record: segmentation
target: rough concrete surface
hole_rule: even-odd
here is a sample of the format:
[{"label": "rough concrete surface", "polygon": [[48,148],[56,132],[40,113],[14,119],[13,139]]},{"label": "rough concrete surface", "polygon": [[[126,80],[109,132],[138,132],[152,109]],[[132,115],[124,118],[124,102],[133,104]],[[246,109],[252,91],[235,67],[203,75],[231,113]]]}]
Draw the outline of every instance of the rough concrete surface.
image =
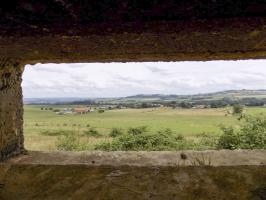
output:
[{"label": "rough concrete surface", "polygon": [[24,155],[11,159],[5,163],[10,164],[17,164],[46,165],[76,165],[99,166],[136,166],[140,167],[151,166],[155,167],[158,166],[198,166],[202,165],[207,166],[244,166],[251,165],[266,166],[266,150],[233,150],[235,151],[227,150],[214,151],[208,150],[210,151],[190,151],[176,152],[172,151],[138,152],[133,151],[125,152],[104,152],[98,151],[86,152],[62,152],[58,151],[46,152],[31,152],[27,155]]},{"label": "rough concrete surface", "polygon": [[102,24],[86,27],[81,26],[77,33],[70,35],[68,33],[68,29],[63,33],[56,34],[51,31],[43,35],[11,36],[0,36],[0,58],[10,57],[19,60],[24,64],[41,62],[42,63],[53,62],[57,63],[72,62],[116,62],[139,61],[161,61],[218,60],[253,59],[266,58],[266,18],[240,18],[236,19],[203,20],[191,21],[165,22],[153,22],[142,24],[116,25]]},{"label": "rough concrete surface", "polygon": [[16,59],[20,59],[23,64],[41,62],[93,62],[160,61],[208,60],[227,59],[251,59],[266,58],[266,0],[182,0],[178,1],[174,0],[94,0],[90,1],[80,0],[51,0],[43,1],[21,0],[0,1],[0,58],[10,57]]},{"label": "rough concrete surface", "polygon": [[[21,77],[24,64],[55,62],[96,62],[159,61],[173,61],[233,59],[253,59],[266,58],[266,0],[260,0],[135,0],[47,0],[43,1],[23,0],[0,1],[0,161],[23,152],[22,106]],[[27,155],[21,155],[0,164],[0,199],[15,200],[41,199],[62,200],[68,199],[119,200],[143,199],[182,200],[266,200],[266,182],[265,151],[219,151],[197,152],[187,151],[183,152],[118,152],[114,153],[92,152],[88,153],[31,152]]]},{"label": "rough concrete surface", "polygon": [[8,60],[1,60],[0,63],[0,161],[11,156],[11,155],[20,154],[23,149],[23,120],[22,92],[21,86],[23,67],[19,66],[18,62],[6,59]]},{"label": "rough concrete surface", "polygon": [[[186,151],[182,152],[84,152],[79,153],[41,152],[31,152],[26,156],[21,156],[0,164],[0,198],[5,200],[26,199],[60,199],[125,200],[137,199],[182,200],[265,200],[266,196],[266,151],[215,151],[199,152]],[[187,155],[187,160],[181,159],[181,154]]]}]

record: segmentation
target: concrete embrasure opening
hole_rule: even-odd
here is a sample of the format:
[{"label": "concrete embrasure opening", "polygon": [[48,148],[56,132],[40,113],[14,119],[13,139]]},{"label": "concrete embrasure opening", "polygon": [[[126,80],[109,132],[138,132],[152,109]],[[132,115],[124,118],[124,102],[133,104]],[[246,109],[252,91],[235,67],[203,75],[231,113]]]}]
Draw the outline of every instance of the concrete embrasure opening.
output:
[{"label": "concrete embrasure opening", "polygon": [[[2,160],[12,155],[17,154],[24,151],[23,127],[22,124],[23,124],[22,114],[22,110],[21,78],[24,67],[20,67],[18,63],[12,63],[12,60],[8,60],[4,63],[6,67],[3,67],[1,71],[2,83],[1,87],[3,91],[2,99],[6,98],[4,95],[7,95],[7,98],[12,100],[12,101],[3,100],[1,106],[2,106],[1,115],[7,114],[6,119],[2,121],[2,127],[6,125],[9,126],[8,130],[5,133],[1,135],[1,142],[2,142],[1,149]],[[213,79],[207,80],[209,77],[206,77],[202,79],[206,79],[205,82],[211,82],[212,90],[215,88],[214,82],[215,80],[228,78],[226,80],[227,88],[222,90],[228,90],[228,87],[230,90],[228,82],[232,82],[231,86],[238,84],[238,80],[234,82],[233,79],[230,79],[229,74],[231,77],[236,77],[240,79],[239,85],[243,84],[241,89],[247,89],[245,87],[249,86],[249,83],[244,86],[244,83],[242,79],[246,79],[246,82],[254,81],[258,81],[257,87],[261,87],[263,85],[263,82],[258,82],[261,81],[261,76],[264,76],[261,68],[261,75],[259,76],[257,74],[252,74],[252,69],[260,70],[258,67],[262,65],[263,60],[257,62],[253,61],[253,68],[250,67],[252,65],[252,61],[247,61],[248,64],[247,67],[244,67],[245,61],[238,62],[228,62],[229,63],[227,67],[221,67],[224,64],[226,65],[225,61],[222,62],[210,62],[209,68],[204,68],[204,65],[207,65],[208,62],[204,63],[199,62],[189,63],[180,63],[178,67],[178,63],[160,63],[165,65],[171,65],[169,69],[172,67],[182,69],[182,67],[187,66],[188,69],[185,69],[190,73],[193,71],[194,76],[200,76],[200,74],[208,73],[211,69],[212,73],[209,73],[208,76],[215,76],[217,73],[219,76],[216,77],[212,77]],[[158,76],[158,70],[163,72],[162,74],[174,74],[172,78],[175,77],[177,80],[176,81],[183,80],[182,84],[185,85],[184,80],[181,77],[186,76],[184,68],[179,78],[178,74],[181,72],[178,70],[175,71],[173,70],[167,71],[166,68],[158,68],[158,66],[153,67],[152,63],[143,63],[143,67],[140,66],[141,63],[131,63],[130,66],[126,67],[126,64],[119,64],[122,65],[119,69],[116,69],[116,71],[123,71],[123,68],[129,68],[122,72],[122,75],[127,74],[128,76],[122,77],[121,74],[115,74],[115,70],[113,70],[113,73],[124,80],[128,79],[129,80],[134,78],[130,76],[134,75],[133,71],[138,71],[136,74],[143,74],[141,70],[138,69],[142,68],[146,70],[147,77],[143,76],[142,79],[138,78],[138,82],[142,82],[141,84],[144,87],[145,81],[151,81],[147,83],[154,86],[156,82],[151,79],[148,80],[148,78],[153,76],[158,79],[155,80],[158,82],[157,85],[160,86],[159,83],[166,83],[166,80],[160,80],[162,77]],[[167,94],[162,93],[164,100],[160,100],[154,103],[153,101],[146,101],[144,103],[140,104],[137,102],[133,104],[133,108],[142,108],[142,104],[145,104],[144,110],[149,104],[152,105],[152,109],[155,104],[155,107],[169,107],[174,110],[184,102],[178,103],[175,102],[175,105],[173,105],[173,99],[167,100],[166,102],[165,100],[167,96]],[[79,130],[85,127],[91,129],[94,128],[94,125],[89,124],[90,121],[86,122],[86,124],[78,124],[76,122],[79,122],[74,120],[75,116],[72,119],[69,118],[68,120],[72,120],[73,122],[72,124],[68,124],[62,121],[61,125],[56,120],[60,119],[55,117],[53,123],[58,127],[55,128],[60,129],[66,129],[66,131],[69,131],[69,126],[71,130],[72,126],[78,126]],[[248,98],[250,98],[253,104],[251,106],[258,105],[253,103],[256,95],[262,95],[258,102],[261,105],[262,110],[255,110],[251,112],[257,112],[260,113],[263,112],[263,106],[266,105],[263,99],[263,94],[255,93],[253,90],[243,90],[243,92],[248,92],[244,94],[246,95],[254,92],[253,96],[244,96],[245,102],[249,106],[250,102],[246,102]],[[213,105],[207,101],[206,105],[204,104],[203,96],[196,96],[195,98],[199,98],[201,104],[199,105],[198,104],[193,105],[193,102],[189,102],[191,105],[190,110],[195,110],[192,114],[197,114],[197,109],[201,111],[205,111]],[[35,120],[31,122],[30,120],[31,126],[25,127],[26,130],[31,130],[32,128],[31,126],[35,126],[35,128],[38,131],[38,127],[41,131],[46,131],[44,130],[45,127],[51,128],[52,124],[40,124],[44,122],[39,122],[36,117],[39,115],[31,116]],[[56,76],[51,74],[46,74],[47,77],[54,76],[60,82],[60,72],[62,75],[64,71],[67,71],[67,64],[61,68],[61,72],[59,68],[55,68],[60,65],[52,65],[52,68],[50,71],[54,70],[58,72]],[[122,99],[120,94],[119,98],[116,99],[113,97],[112,101],[108,101],[108,98],[105,103],[105,105],[111,102],[111,106],[129,106],[126,104],[121,105],[120,103],[113,104],[113,100],[117,101]],[[112,72],[109,67],[109,71],[104,72],[104,68],[99,69],[98,75],[103,76],[108,79],[106,74],[111,74]],[[234,68],[233,65],[238,66],[240,63],[243,64],[242,70],[246,71],[244,72],[240,70],[241,73],[238,74],[234,74],[234,70],[239,68]],[[114,86],[112,85],[113,88],[107,88],[105,92],[103,92],[106,96],[104,97],[110,97],[106,94],[106,91],[112,91],[109,95],[116,93]],[[48,107],[49,110],[51,108],[51,113],[53,112],[54,115],[64,114],[62,113],[62,109],[56,112],[51,107],[44,105],[44,107]],[[80,69],[86,67],[87,64],[77,64],[80,71],[84,74],[89,72],[83,71]],[[166,126],[159,127],[158,130],[151,130],[154,132],[169,128],[169,129],[173,128],[170,126]],[[34,149],[33,150],[51,150],[46,148],[38,148],[38,146],[41,146],[41,143],[36,143],[34,146],[37,146],[37,148]],[[240,98],[239,96],[242,91],[235,91],[235,94],[230,93],[230,95],[236,95],[238,99],[236,102],[238,102]],[[204,90],[200,90],[197,93],[204,95],[204,92],[201,91],[208,91],[208,84],[205,84],[206,87]],[[228,97],[223,97],[221,101],[232,101],[230,105],[234,104],[234,101],[231,99],[228,100]],[[219,67],[216,67],[221,70],[216,71],[212,68],[212,65],[218,65]],[[43,110],[43,104],[36,108],[39,109],[38,112],[41,112]],[[226,118],[228,111],[225,108],[224,113],[219,114],[224,115],[224,118]],[[178,129],[178,126],[174,131],[182,134],[181,129]],[[128,93],[128,95],[136,95],[135,98],[139,96],[138,93]],[[180,147],[177,148],[167,149],[167,148],[163,150],[180,150]],[[174,90],[172,92],[168,92],[170,97],[172,98],[172,94],[176,93]],[[149,99],[155,96],[153,94],[155,93],[152,91],[150,96],[148,95]],[[152,149],[140,149],[139,150],[160,150],[160,149],[152,148]],[[95,150],[94,148],[89,148],[89,149],[84,148],[79,150]],[[194,68],[189,69],[189,64],[195,65]],[[232,118],[226,121],[232,120],[233,123],[238,122]],[[97,65],[100,68],[100,64],[90,64],[92,68],[94,65]],[[118,121],[112,121],[112,123],[119,124],[119,118]],[[79,120],[86,117],[85,115],[78,118],[76,117]],[[107,128],[111,129],[112,127],[99,127],[100,129]],[[175,84],[175,79],[171,80],[171,84]],[[167,88],[162,88],[161,91],[167,90],[168,85],[166,84]],[[78,100],[71,100],[70,102],[66,102],[71,104],[74,101],[74,102]],[[86,100],[83,102],[83,100],[78,101],[79,103],[86,103]],[[197,120],[192,122],[192,126],[194,124],[195,127],[195,123],[197,124]],[[113,66],[113,69],[115,69],[115,63],[110,64]],[[256,85],[252,85],[250,82],[251,88],[256,87]],[[202,132],[208,132],[208,126],[207,129],[202,131]],[[249,72],[249,76],[245,76],[246,74],[245,72]],[[72,68],[72,73],[71,76],[75,76]],[[102,104],[96,104],[98,107],[101,107]],[[66,91],[66,88],[64,88],[64,85],[60,86]],[[93,72],[90,71],[92,77],[94,76]],[[199,69],[197,65],[201,65],[201,69]],[[71,80],[72,84],[75,84],[75,81]],[[138,90],[139,93],[144,93],[141,90]],[[58,103],[57,100],[54,100],[53,103]],[[32,74],[36,76],[35,79],[38,77],[37,74]],[[61,119],[65,118],[63,116],[59,116]],[[222,84],[218,85],[216,87],[221,87]],[[211,118],[214,118],[214,115],[210,115]],[[131,126],[125,127],[125,129],[130,128]],[[55,85],[50,85],[50,87],[55,87]],[[48,134],[53,135],[49,133],[50,130],[47,130]],[[108,64],[106,64],[106,69],[108,68]],[[47,72],[47,69],[44,69],[44,72]],[[153,73],[157,73],[157,75],[154,76]],[[81,79],[81,76],[75,75]],[[146,125],[141,122],[140,125]],[[116,150],[125,150],[124,148]],[[87,81],[90,77],[85,78]],[[188,78],[190,83],[191,77]],[[131,90],[135,91],[132,86]],[[199,125],[198,129],[202,130]],[[224,76],[220,76],[223,72]],[[195,97],[191,97],[190,101]],[[14,101],[14,99],[18,99],[18,101]],[[71,111],[73,115],[75,111]],[[191,126],[191,124],[188,124],[186,126]],[[41,137],[37,140],[41,141]],[[126,150],[135,150],[133,149],[126,149]],[[41,83],[38,83],[41,88]],[[88,90],[93,90],[93,87]],[[192,95],[192,94],[187,94],[187,96]],[[103,99],[100,100],[104,102],[105,100]],[[70,80],[63,80],[66,82]],[[192,91],[194,88],[191,86]],[[133,64],[135,69],[133,70]],[[117,79],[116,82],[120,82]],[[105,84],[111,84],[107,82]],[[200,82],[197,82],[197,86]],[[95,84],[89,83],[95,86]],[[148,91],[144,88],[144,91]],[[263,89],[263,88],[257,88],[257,89]],[[101,93],[98,91],[98,95]],[[223,91],[221,93],[227,93]],[[207,99],[211,97],[207,96]],[[32,103],[38,103],[38,101]],[[201,134],[201,132],[195,134]],[[183,148],[182,150],[188,150]],[[196,149],[196,150],[202,150],[202,149]],[[132,71],[129,70],[130,67]],[[228,74],[226,74],[226,69]],[[29,83],[34,83],[29,81]],[[124,87],[121,85],[119,87]],[[263,92],[263,90],[258,91]],[[145,94],[140,96],[145,96]],[[149,112],[154,110],[149,110]],[[149,120],[149,118],[144,120]],[[153,126],[154,123],[150,125]],[[51,149],[56,150],[56,148]],[[10,64],[12,67],[9,67]],[[38,69],[38,66],[35,67]],[[84,80],[81,80],[82,83]],[[183,96],[180,97],[183,99]],[[14,109],[15,106],[17,109]],[[91,121],[93,118],[90,118]],[[159,120],[158,123],[161,123]],[[88,144],[90,141],[87,141]],[[39,68],[41,68],[41,64]],[[257,75],[258,80],[256,78]],[[191,80],[195,82],[195,80]],[[39,88],[35,92],[40,89]],[[160,95],[156,95],[160,97]],[[204,107],[200,107],[204,105]],[[28,122],[26,122],[26,126]],[[62,90],[59,88],[60,91]],[[176,96],[177,99],[178,95]],[[155,117],[157,116],[154,114]],[[170,119],[166,120],[169,121]],[[32,150],[31,148],[28,149]],[[169,79],[169,76],[167,77]],[[45,80],[42,80],[44,82]],[[52,79],[49,79],[51,81]],[[200,79],[197,80],[200,81]]]},{"label": "concrete embrasure opening", "polygon": [[[245,143],[237,144],[237,139],[220,140],[230,126],[237,132],[246,123],[245,116],[255,117],[266,113],[266,90],[264,89],[266,72],[263,66],[266,62],[263,60],[250,60],[246,61],[179,62],[108,63],[49,64],[26,65],[23,78],[24,108],[24,133],[26,149],[31,150],[40,150],[83,151],[87,150],[122,151],[165,151],[188,150],[239,149],[247,148],[258,149],[264,148],[263,144],[253,143],[250,139],[250,145]],[[260,130],[265,130],[263,124]],[[246,140],[242,134],[242,141]]]},{"label": "concrete embrasure opening", "polygon": [[[92,1],[72,1],[66,0],[28,1],[13,0],[0,2],[0,156],[1,161],[23,152],[21,72],[25,63],[99,62],[160,61],[174,61],[232,59],[257,59],[266,58],[266,28],[266,3],[262,0],[220,0],[210,1],[206,0],[168,1],[123,1],[118,0],[110,1],[102,0]],[[213,151],[212,155],[226,158],[222,162],[217,162],[218,166],[190,166],[180,167],[167,160],[179,160],[181,152],[175,155],[156,153],[145,156],[134,153],[128,158],[133,158],[130,163],[121,161],[125,153],[100,153],[96,155],[90,154],[63,153],[58,156],[54,154],[35,152],[25,156],[19,156],[12,160],[0,163],[0,199],[135,199],[153,199],[204,200],[208,199],[217,200],[231,199],[242,200],[266,200],[266,178],[265,151],[256,152],[248,151],[233,151],[225,152]],[[94,167],[93,164],[81,163],[86,159],[97,163],[97,159],[106,158],[106,162]],[[242,157],[237,164],[230,165],[234,158]],[[154,166],[158,158],[166,161]],[[147,163],[137,167],[137,163]],[[111,162],[117,160],[118,166]],[[251,159],[259,162],[250,163]],[[139,158],[134,166],[134,160]],[[228,159],[229,154],[234,156]]]}]

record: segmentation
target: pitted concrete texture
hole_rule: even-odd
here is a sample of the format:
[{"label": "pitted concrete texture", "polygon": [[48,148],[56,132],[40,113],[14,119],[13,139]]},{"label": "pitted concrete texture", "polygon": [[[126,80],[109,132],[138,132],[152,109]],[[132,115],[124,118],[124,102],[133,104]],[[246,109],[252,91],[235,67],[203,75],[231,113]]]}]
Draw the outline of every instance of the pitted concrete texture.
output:
[{"label": "pitted concrete texture", "polygon": [[79,0],[51,0],[43,1],[22,0],[0,1],[0,58],[8,56],[16,59],[20,59],[23,64],[41,62],[110,62],[115,61],[119,62],[134,61],[174,61],[201,60],[266,58],[266,0],[182,0],[178,1],[172,0],[93,0],[89,1]]},{"label": "pitted concrete texture", "polygon": [[11,155],[20,154],[23,149],[23,132],[22,128],[23,120],[22,94],[21,86],[23,67],[19,66],[18,62],[8,59],[2,59],[0,62],[0,161],[11,156]]},{"label": "pitted concrete texture", "polygon": [[[21,78],[24,64],[40,62],[44,63],[51,62],[61,63],[66,62],[79,62],[174,61],[232,59],[266,58],[266,2],[262,0],[182,0],[178,1],[172,0],[94,0],[90,1],[80,0],[49,0],[43,1],[21,0],[0,1],[0,161],[23,151],[22,113],[23,114],[21,85]],[[95,152],[68,153],[56,152],[31,152],[27,155],[21,155],[0,164],[0,200],[11,200],[46,199],[57,200],[73,199],[84,200],[136,200],[140,199],[169,200],[266,200],[266,151],[219,151],[197,152],[186,151],[184,152]]]},{"label": "pitted concrete texture", "polygon": [[0,135],[1,139],[0,154],[0,159],[6,158],[12,154],[17,154],[23,147],[22,122],[22,116],[21,71],[13,67],[13,63],[20,66],[29,64],[53,62],[57,63],[72,62],[102,62],[153,61],[182,61],[197,60],[202,61],[224,59],[255,59],[266,58],[266,2],[262,0],[182,0],[178,1],[172,0],[93,0],[89,1],[83,0],[48,0],[44,1],[22,0],[12,0],[8,1],[0,1],[0,85],[8,85],[0,89]]},{"label": "pitted concrete texture", "polygon": [[43,35],[11,36],[7,35],[0,37],[0,58],[7,56],[20,60],[24,64],[34,64],[39,62],[43,63],[52,62],[56,63],[73,62],[112,62],[143,61],[159,61],[220,60],[250,59],[252,58],[257,59],[266,58],[266,18],[240,18],[236,19],[203,20],[193,21],[159,22],[151,22],[144,24],[114,25],[110,24],[102,24],[87,26],[81,26],[74,35],[68,35],[68,29],[61,33],[55,34],[51,31]]},{"label": "pitted concrete texture", "polygon": [[148,199],[163,200],[259,200],[265,200],[266,196],[266,151],[215,151],[199,152],[186,151],[182,152],[85,152],[77,153],[55,152],[31,152],[27,155],[14,158],[4,163],[0,164],[0,199],[14,200],[39,199],[63,200],[67,199],[116,200],[134,200],[139,199],[144,200]]},{"label": "pitted concrete texture", "polygon": [[171,151],[145,152],[136,152],[132,151],[126,152],[103,152],[99,151],[85,152],[59,152],[55,151],[51,152],[31,152],[27,155],[24,155],[11,159],[5,163],[18,165],[16,164],[47,165],[76,165],[99,166],[136,166],[140,167],[147,166],[154,166],[152,167],[161,166],[201,166],[199,165],[208,166],[245,166],[249,165],[266,166],[266,150],[236,150],[232,151],[228,150],[222,150],[218,151],[193,151],[175,152]]}]

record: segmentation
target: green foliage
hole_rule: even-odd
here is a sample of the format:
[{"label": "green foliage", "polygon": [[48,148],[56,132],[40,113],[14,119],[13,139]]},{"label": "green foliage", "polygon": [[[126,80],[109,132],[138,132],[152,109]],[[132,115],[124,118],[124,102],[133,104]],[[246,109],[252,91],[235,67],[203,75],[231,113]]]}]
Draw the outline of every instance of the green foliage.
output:
[{"label": "green foliage", "polygon": [[72,132],[72,133],[61,136],[59,136],[57,141],[56,146],[57,150],[64,151],[80,151],[87,150],[88,148],[86,144],[81,142],[79,136]]},{"label": "green foliage", "polygon": [[218,143],[218,148],[227,149],[266,149],[266,115],[260,114],[261,115],[251,116],[247,116],[243,117],[244,122],[241,125],[239,130],[236,130],[231,127],[222,127],[223,134],[220,137]]},{"label": "green foliage", "polygon": [[221,149],[237,149],[239,146],[239,137],[238,132],[237,134],[233,128],[234,127],[221,127],[221,129],[223,132],[223,133],[220,137],[218,141],[218,148]]},{"label": "green foliage", "polygon": [[57,136],[66,135],[71,133],[71,131],[63,130],[46,130],[41,132],[42,135],[51,136]]},{"label": "green foliage", "polygon": [[100,109],[99,111],[98,109],[98,113],[104,113],[106,111],[102,109]]},{"label": "green foliage", "polygon": [[184,101],[182,102],[178,105],[182,108],[190,108],[194,106],[189,102]]},{"label": "green foliage", "polygon": [[[242,148],[261,148],[258,141],[262,141],[263,136],[258,133],[264,133],[260,131],[254,136],[252,133],[249,137],[240,137],[241,128],[240,124],[244,124],[244,119],[238,121],[237,117],[232,116],[232,108],[221,109],[207,109],[203,110],[191,109],[172,109],[168,108],[148,109],[130,109],[114,110],[111,112],[107,112],[101,115],[96,112],[92,112],[87,115],[66,115],[60,116],[50,111],[40,110],[41,106],[43,109],[51,107],[49,105],[45,106],[33,105],[24,105],[25,110],[24,119],[25,140],[31,142],[26,142],[26,148],[30,150],[54,150],[58,148],[54,142],[56,136],[65,135],[67,131],[81,131],[79,136],[81,141],[85,142],[90,146],[90,150],[94,149],[95,144],[98,144],[104,141],[112,141],[119,137],[106,139],[105,137],[95,139],[87,137],[83,132],[91,127],[96,127],[104,135],[109,136],[110,131],[109,129],[119,122],[119,125],[115,126],[124,130],[125,136],[129,127],[138,127],[145,124],[149,127],[149,130],[142,134],[155,134],[163,127],[169,127],[174,131],[173,135],[174,139],[182,141],[183,147],[194,150],[216,149],[218,145],[219,135],[221,132],[217,124],[223,124],[227,127],[232,126],[239,141],[247,140],[256,143],[254,147],[246,142],[242,142],[242,145],[238,144],[237,149]],[[262,107],[245,107],[246,114],[255,115],[262,112],[266,113],[266,109]],[[226,109],[231,110],[227,118],[223,116]],[[62,109],[69,106],[52,106],[56,109]],[[247,126],[246,130],[256,129],[255,127]],[[201,132],[207,132],[206,136],[202,135],[198,136]],[[257,124],[262,124],[260,119]],[[60,130],[66,131],[60,134]],[[180,137],[177,133],[183,134]],[[90,127],[86,127],[89,122]],[[60,127],[56,126],[60,123]],[[103,130],[107,130],[106,134]],[[66,127],[64,124],[68,124]]]},{"label": "green foliage", "polygon": [[195,150],[202,150],[217,149],[217,146],[218,140],[217,136],[213,135],[213,133],[204,133],[206,132],[202,133],[197,136],[198,138],[198,142],[196,144]]},{"label": "green foliage", "polygon": [[[179,150],[188,148],[190,145],[187,141],[183,139],[181,140],[177,140],[169,129],[159,131],[155,134],[146,134],[142,132],[136,132],[134,131],[129,134],[120,136],[115,138],[112,142],[106,142],[96,145],[95,150],[112,151],[164,151]],[[137,128],[133,129],[136,130],[140,130]]]},{"label": "green foliage", "polygon": [[139,126],[141,127],[129,128],[128,130],[128,134],[131,135],[135,136],[138,135],[142,134],[146,132],[147,132],[147,126]]},{"label": "green foliage", "polygon": [[185,139],[183,135],[179,134],[176,136],[176,140],[184,140]]},{"label": "green foliage", "polygon": [[85,131],[84,132],[85,135],[93,137],[101,137],[102,135],[94,128],[90,128],[89,130]]},{"label": "green foliage", "polygon": [[254,117],[250,116],[248,116],[244,118],[245,122],[241,127],[240,134],[239,132],[240,142],[240,148],[245,149],[266,149],[266,115],[261,114]]},{"label": "green foliage", "polygon": [[240,104],[234,104],[232,108],[233,110],[233,115],[241,115],[244,111],[244,106]]},{"label": "green foliage", "polygon": [[60,109],[54,109],[53,112],[60,112]]},{"label": "green foliage", "polygon": [[112,128],[109,134],[109,136],[115,138],[113,137],[117,137],[123,135],[123,133],[122,129],[118,128]]}]

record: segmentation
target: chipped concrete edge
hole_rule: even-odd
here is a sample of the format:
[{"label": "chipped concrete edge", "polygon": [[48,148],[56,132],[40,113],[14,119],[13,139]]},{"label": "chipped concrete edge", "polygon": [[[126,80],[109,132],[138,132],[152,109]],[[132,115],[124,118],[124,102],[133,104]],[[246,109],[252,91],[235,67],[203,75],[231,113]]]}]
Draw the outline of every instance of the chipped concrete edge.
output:
[{"label": "chipped concrete edge", "polygon": [[100,166],[125,166],[148,167],[164,166],[168,167],[197,166],[266,166],[266,150],[221,150],[219,151],[212,150],[208,151],[182,151],[170,152],[166,151],[150,152],[131,152],[133,151],[125,152],[103,152],[99,151],[81,152],[60,152],[56,151],[52,152],[42,152],[32,151],[28,152],[28,155],[22,155],[8,160],[8,161],[1,163],[1,165],[73,165]]}]

